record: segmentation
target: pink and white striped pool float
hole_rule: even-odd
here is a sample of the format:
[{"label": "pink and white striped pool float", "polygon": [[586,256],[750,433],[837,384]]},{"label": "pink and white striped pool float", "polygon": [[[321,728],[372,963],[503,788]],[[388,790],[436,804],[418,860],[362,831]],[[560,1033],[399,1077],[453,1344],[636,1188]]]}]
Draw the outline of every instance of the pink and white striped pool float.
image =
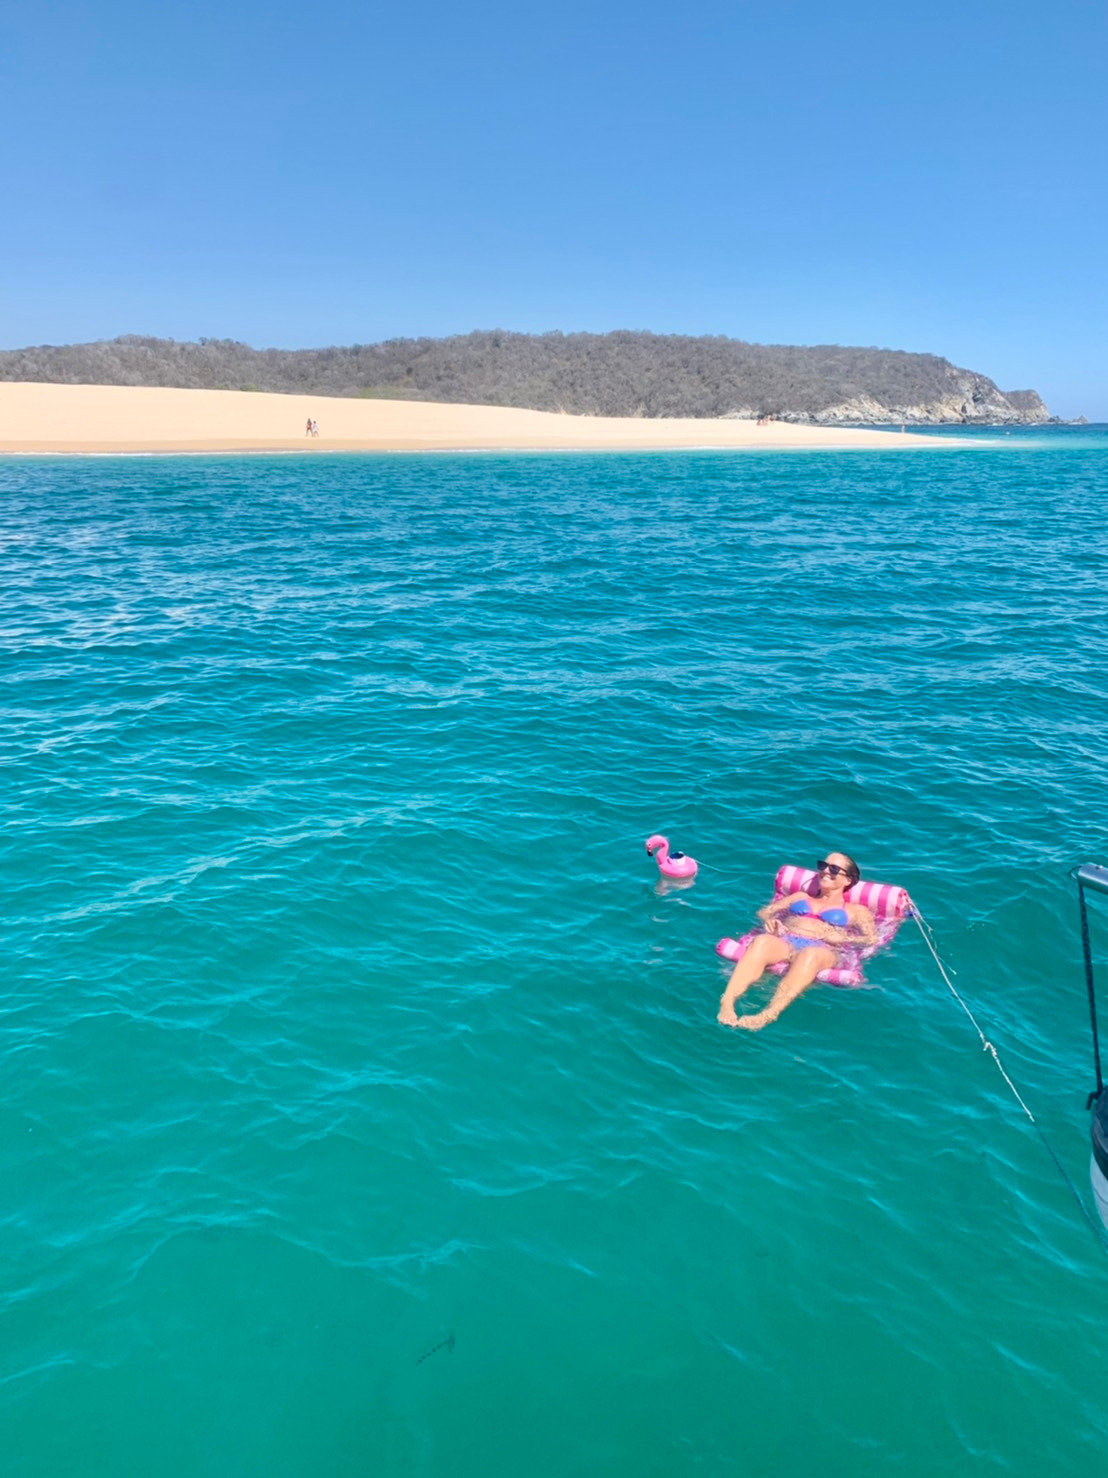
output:
[{"label": "pink and white striped pool float", "polygon": [[[867,906],[875,916],[877,941],[873,946],[843,950],[843,966],[818,972],[816,979],[842,988],[864,985],[863,962],[891,942],[902,922],[912,913],[910,896],[900,887],[861,880],[847,889],[844,895],[845,902]],[[774,901],[802,890],[814,898],[820,897],[818,876],[813,870],[784,865],[777,873],[774,886]],[[716,954],[735,964],[761,931],[753,930],[738,939],[724,938],[716,944]],[[767,967],[773,974],[784,974],[788,967],[788,961]]]}]

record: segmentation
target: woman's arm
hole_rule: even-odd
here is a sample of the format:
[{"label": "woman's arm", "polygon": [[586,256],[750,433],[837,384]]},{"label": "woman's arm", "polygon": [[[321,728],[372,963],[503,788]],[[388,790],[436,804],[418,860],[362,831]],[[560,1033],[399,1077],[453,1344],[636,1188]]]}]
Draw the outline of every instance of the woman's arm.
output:
[{"label": "woman's arm", "polygon": [[863,905],[848,905],[848,914],[851,927],[854,932],[854,936],[861,944],[863,948],[870,948],[878,943],[878,939],[875,916],[869,908]]},{"label": "woman's arm", "polygon": [[792,903],[802,897],[807,897],[807,894],[797,892],[780,899],[776,899],[758,911],[757,916],[766,925],[766,932],[773,933],[778,932],[779,921],[788,910]]}]

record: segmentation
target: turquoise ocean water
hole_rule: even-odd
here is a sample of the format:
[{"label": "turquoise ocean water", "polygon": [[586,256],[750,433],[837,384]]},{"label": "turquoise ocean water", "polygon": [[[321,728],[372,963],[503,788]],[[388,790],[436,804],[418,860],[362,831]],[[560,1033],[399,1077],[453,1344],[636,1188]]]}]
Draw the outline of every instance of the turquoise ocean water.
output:
[{"label": "turquoise ocean water", "polygon": [[[910,924],[860,992],[815,989],[758,1037],[717,1027],[718,935],[739,932],[767,896],[776,866],[847,849],[871,877],[906,885],[1069,1173],[1086,1196],[1091,1058],[1070,865],[1108,853],[1108,434],[1092,429],[941,451],[823,454],[56,459],[0,462],[4,971],[0,1041],[0,1465],[4,1478],[487,1475],[1078,1475],[1101,1470],[1107,1440],[1108,1260]],[[693,888],[660,892],[642,840],[658,829],[704,864]],[[1094,949],[1108,958],[1108,910],[1093,908]]]}]

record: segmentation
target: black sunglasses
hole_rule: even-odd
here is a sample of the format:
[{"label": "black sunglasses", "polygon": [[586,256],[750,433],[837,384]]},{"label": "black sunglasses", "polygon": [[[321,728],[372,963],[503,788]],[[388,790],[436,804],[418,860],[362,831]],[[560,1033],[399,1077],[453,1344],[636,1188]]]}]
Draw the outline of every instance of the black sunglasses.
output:
[{"label": "black sunglasses", "polygon": [[834,879],[841,875],[852,877],[853,875],[850,869],[842,867],[838,865],[829,863],[825,860],[819,860],[816,865],[816,873],[828,872]]}]

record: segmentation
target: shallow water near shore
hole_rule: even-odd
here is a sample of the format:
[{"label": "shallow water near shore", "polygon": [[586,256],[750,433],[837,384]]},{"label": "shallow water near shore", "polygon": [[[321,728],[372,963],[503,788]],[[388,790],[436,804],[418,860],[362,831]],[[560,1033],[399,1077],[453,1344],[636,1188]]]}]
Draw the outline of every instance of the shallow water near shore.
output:
[{"label": "shallow water near shore", "polygon": [[[725,1031],[713,1019],[724,977],[713,942],[746,926],[781,865],[847,849],[870,877],[907,886],[1066,1169],[1087,1199],[1089,1031],[1070,866],[1108,855],[1108,437],[1086,433],[957,452],[102,459],[0,462],[5,812],[0,857],[5,902],[0,1097],[0,1442],[5,1478],[384,1475],[791,1475],[1080,1474],[1100,1468],[1107,1439],[1108,1259],[911,925],[871,968],[871,991],[813,990],[761,1035]],[[642,840],[659,829],[703,864],[693,887],[660,890]],[[1108,964],[1108,911],[1092,903],[1094,952]]]}]

